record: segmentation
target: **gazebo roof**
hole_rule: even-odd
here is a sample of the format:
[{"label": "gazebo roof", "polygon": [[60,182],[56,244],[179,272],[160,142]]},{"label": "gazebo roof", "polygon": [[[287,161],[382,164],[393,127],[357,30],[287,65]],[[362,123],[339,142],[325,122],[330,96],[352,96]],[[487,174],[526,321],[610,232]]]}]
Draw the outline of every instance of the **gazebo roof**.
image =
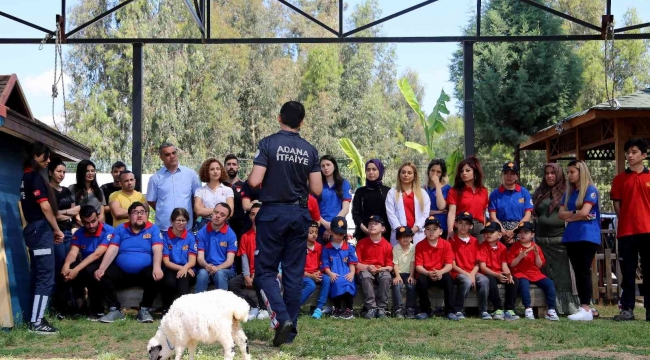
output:
[{"label": "gazebo roof", "polygon": [[568,116],[558,123],[545,128],[539,131],[520,144],[520,150],[542,150],[546,149],[546,139],[559,136],[563,132],[575,128],[589,122],[602,119],[620,118],[627,117],[650,117],[650,87],[618,98],[620,108],[612,108],[607,101]]}]

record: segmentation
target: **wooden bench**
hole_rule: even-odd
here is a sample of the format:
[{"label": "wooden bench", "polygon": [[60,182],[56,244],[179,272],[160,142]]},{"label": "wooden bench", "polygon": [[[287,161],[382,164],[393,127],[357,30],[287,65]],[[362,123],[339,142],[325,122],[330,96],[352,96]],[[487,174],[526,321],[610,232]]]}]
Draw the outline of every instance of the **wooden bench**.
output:
[{"label": "wooden bench", "polygon": [[[123,308],[137,308],[142,298],[143,291],[141,288],[133,287],[132,288],[124,289],[117,292],[118,298]],[[531,306],[538,318],[544,318],[546,314],[547,310],[546,298],[544,292],[539,288],[531,283]],[[436,288],[431,288],[429,291],[431,303],[434,308],[444,306],[443,290]],[[320,291],[319,285],[303,306],[303,311],[308,311],[315,307]],[[476,291],[470,290],[465,302],[465,308],[478,308],[478,299]],[[357,287],[357,293],[354,300],[354,305],[355,309],[360,309],[363,307],[364,297],[360,287]],[[159,295],[154,302],[154,307],[158,308],[162,307],[161,299]],[[505,298],[505,290],[503,286],[499,285],[501,299]],[[390,310],[392,307],[392,294],[389,290],[388,304]],[[252,289],[245,289],[254,299],[256,295]],[[402,291],[402,296],[405,303],[406,290],[404,287]],[[332,306],[331,299],[328,299],[327,305]],[[519,306],[521,301],[518,297],[517,306]],[[492,306],[489,302],[488,306]]]}]

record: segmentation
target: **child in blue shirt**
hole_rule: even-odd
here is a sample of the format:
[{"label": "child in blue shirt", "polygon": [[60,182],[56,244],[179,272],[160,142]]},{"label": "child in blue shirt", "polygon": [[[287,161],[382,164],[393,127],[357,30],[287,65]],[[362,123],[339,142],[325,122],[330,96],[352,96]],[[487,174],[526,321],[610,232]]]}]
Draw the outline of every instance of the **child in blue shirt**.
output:
[{"label": "child in blue shirt", "polygon": [[190,292],[190,286],[196,283],[196,275],[194,269],[196,264],[197,248],[196,240],[193,234],[186,230],[186,225],[190,218],[188,211],[183,208],[175,208],[172,212],[170,221],[172,225],[167,231],[163,232],[163,255],[164,275],[163,282],[164,290],[162,293],[163,307],[164,311],[168,310],[175,299]]},{"label": "child in blue shirt", "polygon": [[332,314],[332,318],[351,319],[354,317],[352,312],[354,296],[356,295],[356,288],[354,280],[355,268],[358,262],[355,247],[351,245],[346,241],[347,233],[347,222],[344,217],[336,216],[331,223],[330,230],[332,233],[331,241],[324,246],[322,254],[322,262],[321,269],[330,279],[331,283],[330,290],[330,296],[333,301],[335,309]]}]

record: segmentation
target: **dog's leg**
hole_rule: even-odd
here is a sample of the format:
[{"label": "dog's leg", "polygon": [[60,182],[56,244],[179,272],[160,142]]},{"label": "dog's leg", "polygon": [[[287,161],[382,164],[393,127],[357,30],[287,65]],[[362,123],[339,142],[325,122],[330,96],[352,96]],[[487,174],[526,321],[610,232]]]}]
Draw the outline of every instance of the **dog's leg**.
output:
[{"label": "dog's leg", "polygon": [[239,348],[241,353],[244,360],[249,360],[251,359],[249,351],[248,342],[247,338],[243,330],[236,321],[233,327],[233,333],[232,335],[236,343]]},{"label": "dog's leg", "polygon": [[175,350],[175,354],[176,354],[175,360],[181,360],[181,358],[183,354],[185,348],[182,346],[176,346]]},{"label": "dog's leg", "polygon": [[188,344],[189,360],[194,360],[194,356],[196,351],[197,345],[198,344],[194,341],[190,341]]},{"label": "dog's leg", "polygon": [[223,333],[223,336],[221,344],[223,346],[224,352],[224,359],[227,360],[233,360],[235,355],[235,350],[234,352],[235,344],[234,340],[231,333]]}]

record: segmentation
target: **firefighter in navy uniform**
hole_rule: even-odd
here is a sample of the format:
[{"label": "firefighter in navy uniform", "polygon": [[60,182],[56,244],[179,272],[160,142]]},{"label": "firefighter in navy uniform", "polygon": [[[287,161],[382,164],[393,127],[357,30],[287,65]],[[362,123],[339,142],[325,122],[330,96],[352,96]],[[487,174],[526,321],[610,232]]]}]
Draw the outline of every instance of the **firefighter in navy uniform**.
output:
[{"label": "firefighter in navy uniform", "polygon": [[63,243],[64,235],[56,222],[57,203],[49,185],[39,171],[47,168],[50,158],[50,149],[41,142],[35,142],[26,147],[23,154],[23,164],[24,172],[21,183],[20,192],[20,204],[27,224],[23,231],[25,243],[29,250],[31,269],[31,293],[33,297],[32,311],[28,330],[40,334],[53,334],[58,332],[56,328],[50,325],[44,317],[44,314],[53,291],[55,279],[54,243]]},{"label": "firefighter in navy uniform", "polygon": [[[317,150],[298,134],[305,116],[305,111],[301,102],[289,101],[282,106],[278,120],[281,126],[280,131],[261,140],[253,162],[254,166],[248,180],[249,185],[254,188],[262,186],[259,199],[263,204],[255,219],[257,228],[255,263],[256,275],[254,279],[268,305],[271,321],[276,330],[273,345],[278,346],[293,340],[297,334],[297,322],[300,306],[303,273],[306,255],[305,246],[311,219],[307,204],[310,190],[315,196],[322,192],[322,183]],[[282,283],[284,291],[283,298],[276,278],[280,262],[283,270]]]}]

